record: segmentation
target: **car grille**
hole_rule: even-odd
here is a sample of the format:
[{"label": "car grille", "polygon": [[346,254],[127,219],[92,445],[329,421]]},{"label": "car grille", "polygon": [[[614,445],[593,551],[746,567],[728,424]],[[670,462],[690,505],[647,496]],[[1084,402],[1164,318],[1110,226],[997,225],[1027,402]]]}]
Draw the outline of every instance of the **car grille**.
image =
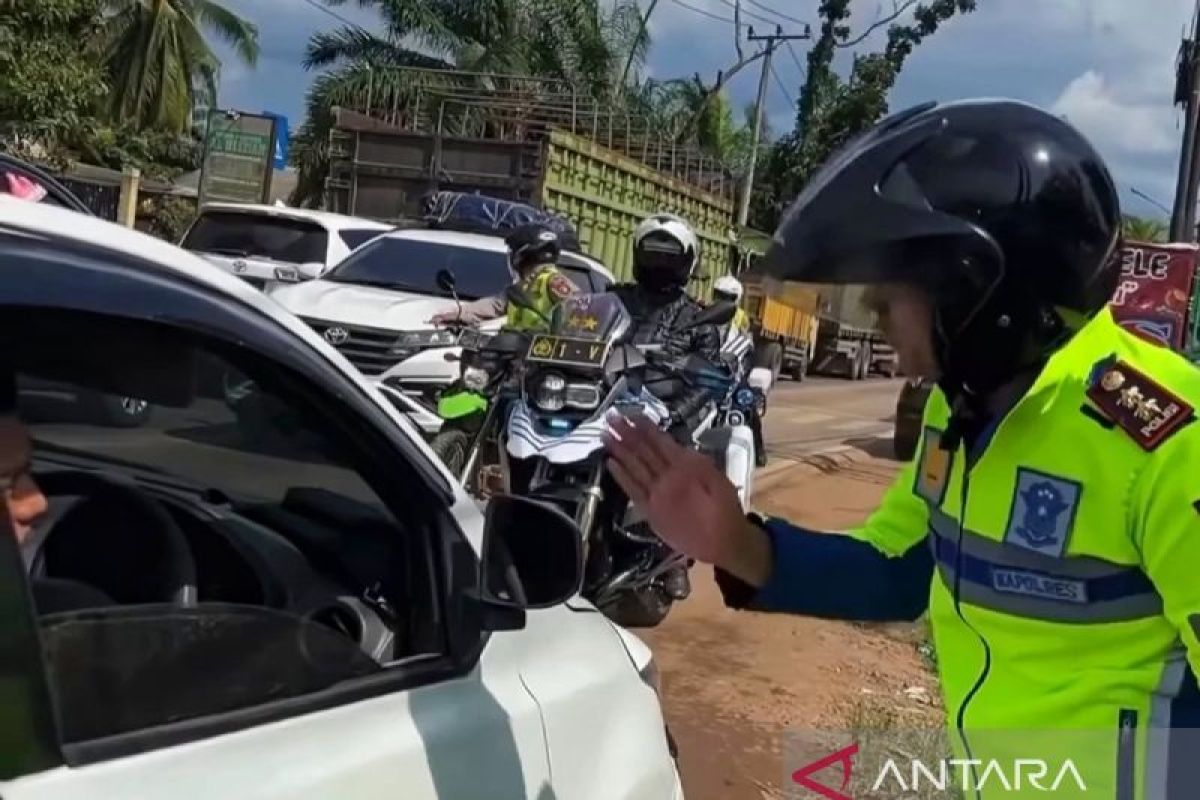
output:
[{"label": "car grille", "polygon": [[[318,334],[342,353],[362,374],[370,376],[379,375],[394,365],[408,358],[413,353],[406,351],[395,351],[394,346],[399,334],[394,331],[315,319],[305,318],[304,321],[314,329]],[[346,336],[343,340],[339,335],[329,333],[337,330],[345,331]]]}]

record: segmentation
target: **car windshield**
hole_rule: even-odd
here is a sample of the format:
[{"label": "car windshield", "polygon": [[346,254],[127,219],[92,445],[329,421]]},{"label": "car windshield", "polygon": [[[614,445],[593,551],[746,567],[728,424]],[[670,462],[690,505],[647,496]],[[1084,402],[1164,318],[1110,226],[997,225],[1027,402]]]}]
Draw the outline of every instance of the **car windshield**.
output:
[{"label": "car windshield", "polygon": [[389,236],[376,239],[359,248],[325,276],[325,280],[386,288],[432,296],[447,296],[438,286],[437,275],[444,269],[454,274],[458,295],[465,300],[500,294],[513,281],[506,252],[396,236]]},{"label": "car windshield", "polygon": [[250,257],[263,258],[295,264],[310,263],[326,263],[328,235],[324,228],[313,222],[276,216],[236,212],[210,211],[202,214],[187,233],[181,246],[190,251],[246,258]]}]

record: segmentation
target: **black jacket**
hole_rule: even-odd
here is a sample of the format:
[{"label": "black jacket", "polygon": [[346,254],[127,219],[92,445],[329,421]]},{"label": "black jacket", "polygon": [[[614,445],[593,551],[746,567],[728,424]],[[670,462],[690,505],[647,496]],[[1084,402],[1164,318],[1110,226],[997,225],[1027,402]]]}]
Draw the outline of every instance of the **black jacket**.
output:
[{"label": "black jacket", "polygon": [[[701,312],[702,307],[681,289],[666,293],[651,293],[636,284],[619,284],[609,290],[619,297],[634,320],[634,328],[628,340],[635,344],[663,344],[667,355],[679,358],[693,353],[715,364],[720,364],[721,337],[720,330],[715,325],[704,325],[679,333],[673,333]],[[647,381],[647,388],[669,406],[674,423],[688,423],[693,415],[702,407],[706,392],[686,385],[675,377],[667,379]]]}]

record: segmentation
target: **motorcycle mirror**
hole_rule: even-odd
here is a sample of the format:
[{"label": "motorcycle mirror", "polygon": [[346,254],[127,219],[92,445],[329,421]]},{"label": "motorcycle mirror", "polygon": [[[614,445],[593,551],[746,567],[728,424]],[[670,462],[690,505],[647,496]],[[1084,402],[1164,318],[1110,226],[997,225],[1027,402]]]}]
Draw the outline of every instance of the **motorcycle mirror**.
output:
[{"label": "motorcycle mirror", "polygon": [[578,593],[583,577],[582,536],[575,521],[554,506],[525,497],[510,495],[492,496],[486,508],[480,571],[480,584],[485,608],[494,611],[489,629],[498,630],[494,625],[515,622],[512,611],[545,608],[563,603]]},{"label": "motorcycle mirror", "polygon": [[436,284],[440,290],[451,295],[456,295],[456,279],[454,275],[450,270],[443,268],[438,271],[435,277]]}]

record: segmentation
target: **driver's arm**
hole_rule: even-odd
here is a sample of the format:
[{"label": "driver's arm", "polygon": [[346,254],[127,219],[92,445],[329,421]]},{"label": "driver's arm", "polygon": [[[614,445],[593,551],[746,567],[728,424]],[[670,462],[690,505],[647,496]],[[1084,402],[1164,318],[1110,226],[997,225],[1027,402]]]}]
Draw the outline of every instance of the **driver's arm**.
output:
[{"label": "driver's arm", "polygon": [[477,324],[503,316],[507,310],[507,299],[502,295],[496,295],[461,304],[461,312],[457,309],[440,313],[433,318],[437,322],[460,321],[467,324]]}]

